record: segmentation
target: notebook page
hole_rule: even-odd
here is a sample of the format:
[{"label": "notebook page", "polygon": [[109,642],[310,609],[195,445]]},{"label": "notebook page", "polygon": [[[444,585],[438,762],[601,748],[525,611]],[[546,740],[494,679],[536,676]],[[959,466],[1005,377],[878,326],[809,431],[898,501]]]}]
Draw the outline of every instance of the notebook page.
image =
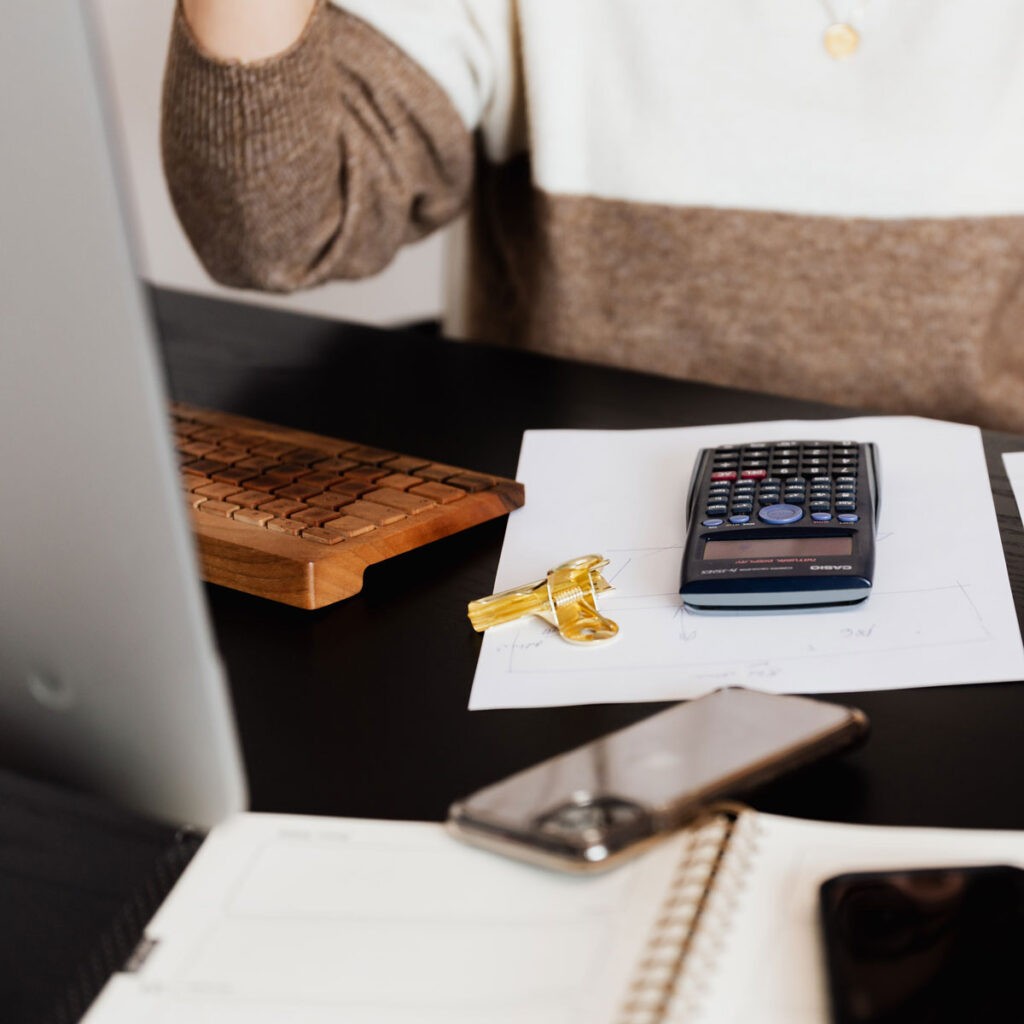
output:
[{"label": "notebook page", "polygon": [[567,1024],[585,1019],[580,1011],[598,982],[617,990],[633,973],[624,937],[640,949],[677,859],[682,837],[662,843],[634,863],[602,876],[574,877],[527,866],[463,845],[445,834],[440,825],[248,814],[236,817],[213,832],[146,931],[154,945],[139,974],[115,976],[85,1020],[90,1024],[161,1022],[322,1024],[352,1019],[364,1024],[527,1024]]},{"label": "notebook page", "polygon": [[741,890],[727,885],[719,895],[722,906],[738,895],[726,930],[727,940],[711,962],[695,966],[709,987],[699,1011],[685,1016],[679,1006],[670,1021],[705,1024],[817,1024],[828,1019],[826,980],[818,927],[818,887],[829,877],[849,871],[989,863],[1024,864],[1024,832],[874,827],[803,821],[750,812],[753,848]]}]

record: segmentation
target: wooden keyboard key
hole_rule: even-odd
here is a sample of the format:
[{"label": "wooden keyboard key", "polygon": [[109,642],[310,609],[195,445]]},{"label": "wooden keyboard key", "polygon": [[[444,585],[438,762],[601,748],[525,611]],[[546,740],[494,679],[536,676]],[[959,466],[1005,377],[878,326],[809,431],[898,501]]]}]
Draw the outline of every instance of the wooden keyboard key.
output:
[{"label": "wooden keyboard key", "polygon": [[245,488],[249,490],[257,490],[265,492],[269,495],[273,495],[274,491],[285,484],[280,478],[264,474],[259,474],[250,478],[245,481]]},{"label": "wooden keyboard key", "polygon": [[182,465],[182,471],[195,475],[199,475],[207,477],[211,477],[213,472],[219,471],[227,468],[225,464],[202,458],[191,461]]},{"label": "wooden keyboard key", "polygon": [[276,475],[287,479],[296,480],[310,473],[309,467],[297,462],[289,461],[265,468],[264,473],[272,475]]},{"label": "wooden keyboard key", "polygon": [[296,446],[292,444],[267,440],[261,443],[250,446],[250,452],[254,455],[263,455],[272,457],[276,459],[280,459],[289,452],[293,450]]},{"label": "wooden keyboard key", "polygon": [[342,506],[354,500],[337,492],[327,491],[322,493],[312,495],[305,499],[308,506],[332,510],[336,510]]},{"label": "wooden keyboard key", "polygon": [[237,465],[233,465],[224,470],[213,473],[212,477],[214,481],[233,484],[237,487],[258,474],[252,469],[243,468]]},{"label": "wooden keyboard key", "polygon": [[447,504],[465,497],[466,492],[458,488],[434,481],[428,481],[410,489],[409,493],[425,497],[442,504]]},{"label": "wooden keyboard key", "polygon": [[289,462],[300,464],[308,468],[317,462],[331,456],[334,453],[320,449],[316,449],[309,447],[302,447],[293,449],[289,452],[287,457]]},{"label": "wooden keyboard key", "polygon": [[272,512],[275,517],[286,518],[295,513],[305,510],[309,507],[303,502],[287,499],[276,498],[260,506],[261,510]]},{"label": "wooden keyboard key", "polygon": [[366,520],[348,514],[344,514],[339,517],[331,520],[324,525],[323,529],[332,532],[337,532],[347,539],[369,533],[377,528],[374,524]]},{"label": "wooden keyboard key", "polygon": [[318,527],[322,526],[331,519],[337,518],[337,513],[331,510],[318,508],[308,508],[302,511],[294,513],[288,517],[293,521],[301,524],[304,526],[313,526]]},{"label": "wooden keyboard key", "polygon": [[203,442],[190,440],[178,445],[179,451],[189,454],[194,458],[199,458],[203,457],[212,451],[216,450],[216,445],[210,442]]},{"label": "wooden keyboard key", "polygon": [[401,473],[395,473],[382,477],[375,481],[376,488],[387,488],[404,491],[423,482],[420,478]]},{"label": "wooden keyboard key", "polygon": [[277,488],[274,493],[279,497],[284,498],[291,498],[297,500],[304,501],[312,495],[321,493],[323,489],[320,484],[307,484],[302,481],[299,481]]},{"label": "wooden keyboard key", "polygon": [[368,466],[357,466],[357,467],[345,473],[345,479],[372,482],[384,476],[388,475],[386,470],[381,469]]},{"label": "wooden keyboard key", "polygon": [[233,512],[238,510],[239,506],[223,501],[209,498],[198,508],[205,513],[215,515],[225,518],[230,518]]},{"label": "wooden keyboard key", "polygon": [[372,490],[374,485],[370,482],[365,482],[350,480],[343,480],[329,486],[328,490],[341,495],[351,500],[353,500]]},{"label": "wooden keyboard key", "polygon": [[318,484],[324,489],[335,483],[339,482],[340,478],[340,474],[330,472],[314,471],[302,477],[300,481],[303,485],[310,484]]},{"label": "wooden keyboard key", "polygon": [[331,472],[340,474],[358,465],[357,461],[338,456],[327,458],[313,464],[312,467],[314,471],[323,472]]},{"label": "wooden keyboard key", "polygon": [[305,524],[284,518],[271,518],[265,525],[266,529],[272,532],[287,534],[292,536],[299,537],[304,529],[307,528]]},{"label": "wooden keyboard key", "polygon": [[226,496],[225,500],[228,500],[244,508],[252,509],[256,509],[273,501],[272,496],[264,492],[256,491],[246,489],[244,490],[236,490]]},{"label": "wooden keyboard key", "polygon": [[174,436],[183,441],[191,437],[194,432],[198,428],[195,423],[176,416],[171,416],[171,430]]},{"label": "wooden keyboard key", "polygon": [[473,493],[489,489],[496,483],[495,479],[485,475],[467,472],[463,472],[450,477],[446,481],[449,485],[458,487],[469,492]]},{"label": "wooden keyboard key", "polygon": [[251,469],[257,472],[261,472],[268,468],[277,464],[276,460],[268,456],[255,455],[251,455],[236,464],[237,467]]},{"label": "wooden keyboard key", "polygon": [[254,508],[241,507],[232,514],[232,518],[236,521],[259,527],[265,526],[268,522],[274,518],[273,514],[269,512],[264,512]]},{"label": "wooden keyboard key", "polygon": [[365,445],[359,445],[349,449],[345,449],[342,453],[344,457],[354,459],[363,463],[379,464],[396,457],[397,453]]},{"label": "wooden keyboard key", "polygon": [[228,495],[238,490],[238,488],[230,484],[214,482],[195,488],[195,492],[208,498],[221,500],[225,499]]},{"label": "wooden keyboard key", "polygon": [[243,449],[235,447],[228,447],[223,444],[207,454],[207,457],[217,461],[221,461],[230,466],[244,459],[248,456],[248,452]]},{"label": "wooden keyboard key", "polygon": [[381,464],[391,470],[398,473],[408,474],[429,464],[429,460],[407,456],[398,456]]},{"label": "wooden keyboard key", "polygon": [[228,435],[229,431],[224,428],[216,426],[206,426],[193,433],[193,438],[197,440],[208,441],[219,443]]},{"label": "wooden keyboard key", "polygon": [[193,509],[199,508],[207,499],[201,495],[199,495],[192,493],[185,493],[186,506]]},{"label": "wooden keyboard key", "polygon": [[378,527],[399,521],[407,517],[404,513],[394,508],[364,500],[358,500],[343,507],[344,514],[355,516],[372,523]]},{"label": "wooden keyboard key", "polygon": [[306,539],[329,545],[340,543],[345,539],[341,533],[337,532],[333,532],[321,527],[308,527],[302,531],[301,536]]},{"label": "wooden keyboard key", "polygon": [[462,471],[457,467],[449,466],[442,464],[432,463],[416,470],[414,475],[426,480],[442,481]]},{"label": "wooden keyboard key", "polygon": [[382,488],[369,492],[366,496],[367,501],[379,503],[399,510],[411,515],[417,515],[431,508],[436,508],[438,504],[428,498],[407,493],[408,492],[387,488]]}]

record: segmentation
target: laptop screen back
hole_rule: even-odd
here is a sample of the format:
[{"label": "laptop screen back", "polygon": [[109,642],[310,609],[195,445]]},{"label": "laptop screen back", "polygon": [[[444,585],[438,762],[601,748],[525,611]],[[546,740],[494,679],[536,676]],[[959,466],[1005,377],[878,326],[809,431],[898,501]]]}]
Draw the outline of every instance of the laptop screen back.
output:
[{"label": "laptop screen back", "polygon": [[108,796],[121,804],[163,819],[208,827],[245,804],[245,788],[226,688],[206,616],[171,453],[162,381],[152,331],[132,262],[97,68],[88,5],[76,0],[11,5],[0,41],[0,316],[0,764]]}]

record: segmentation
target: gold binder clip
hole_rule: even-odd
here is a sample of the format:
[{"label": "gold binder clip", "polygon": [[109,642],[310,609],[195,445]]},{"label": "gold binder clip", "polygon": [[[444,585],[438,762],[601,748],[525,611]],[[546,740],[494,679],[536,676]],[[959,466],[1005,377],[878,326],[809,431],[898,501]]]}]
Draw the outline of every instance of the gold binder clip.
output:
[{"label": "gold binder clip", "polygon": [[589,555],[565,563],[549,571],[546,578],[471,602],[468,606],[468,614],[475,631],[483,631],[489,627],[513,621],[528,614],[536,614],[556,627],[563,638],[572,643],[586,644],[612,639],[618,632],[618,625],[597,611],[596,595],[614,588],[598,571],[608,565],[608,560],[598,555]]}]

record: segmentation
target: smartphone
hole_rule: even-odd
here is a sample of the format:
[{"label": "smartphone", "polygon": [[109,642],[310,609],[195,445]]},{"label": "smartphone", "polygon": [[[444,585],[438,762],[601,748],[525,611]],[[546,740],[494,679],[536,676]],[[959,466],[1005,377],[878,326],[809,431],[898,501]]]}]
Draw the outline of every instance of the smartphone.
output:
[{"label": "smartphone", "polygon": [[687,525],[680,589],[685,604],[696,609],[729,609],[786,608],[860,603],[869,596],[873,580],[876,524],[879,507],[878,451],[872,443],[791,440],[722,446],[700,450],[688,492]]},{"label": "smartphone", "polygon": [[1023,1015],[1018,971],[1024,959],[1024,871],[1017,867],[996,865],[853,873],[831,878],[821,886],[820,910],[834,1024],[875,1024],[1021,1020]]},{"label": "smartphone", "polygon": [[498,782],[452,805],[448,818],[449,829],[461,839],[532,862],[576,873],[608,869],[691,819],[712,802],[737,796],[787,771],[851,744],[866,735],[867,719],[861,711],[809,698],[768,694],[730,687],[674,707]]}]

